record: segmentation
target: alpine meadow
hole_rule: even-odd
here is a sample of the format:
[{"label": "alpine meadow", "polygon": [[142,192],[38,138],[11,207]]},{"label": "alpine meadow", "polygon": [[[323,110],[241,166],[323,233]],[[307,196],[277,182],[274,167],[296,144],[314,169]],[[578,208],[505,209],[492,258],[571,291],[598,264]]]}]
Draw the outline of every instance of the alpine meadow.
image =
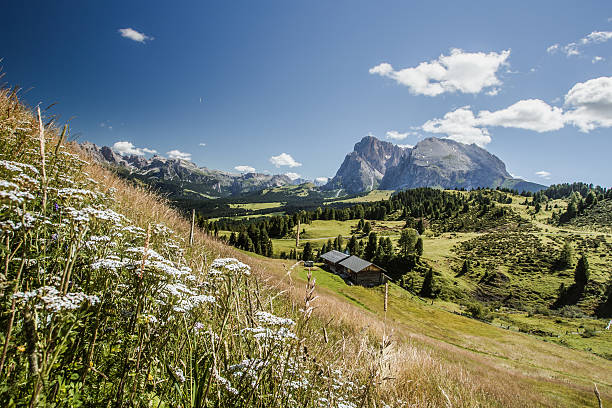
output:
[{"label": "alpine meadow", "polygon": [[0,32],[0,244],[0,407],[310,407],[314,408],[503,407],[612,407],[612,139],[612,6],[604,1],[492,4],[488,2],[282,2],[110,2],[103,4],[70,1],[59,4],[10,2],[2,7],[6,17]]}]

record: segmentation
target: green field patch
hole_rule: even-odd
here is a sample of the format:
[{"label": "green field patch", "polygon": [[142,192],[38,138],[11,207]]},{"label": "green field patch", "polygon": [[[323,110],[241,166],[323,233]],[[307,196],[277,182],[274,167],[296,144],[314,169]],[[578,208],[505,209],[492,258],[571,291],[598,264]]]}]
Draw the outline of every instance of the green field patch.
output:
[{"label": "green field patch", "polygon": [[349,203],[355,203],[353,204],[364,203],[375,202],[383,200],[387,200],[390,198],[394,191],[390,190],[373,190],[364,195],[362,195],[355,197],[338,199],[332,198],[326,199],[326,204]]},{"label": "green field patch", "polygon": [[236,208],[255,211],[259,210],[263,210],[282,207],[286,204],[282,202],[260,202],[262,203],[256,202],[258,203],[232,203],[228,204],[230,208]]}]

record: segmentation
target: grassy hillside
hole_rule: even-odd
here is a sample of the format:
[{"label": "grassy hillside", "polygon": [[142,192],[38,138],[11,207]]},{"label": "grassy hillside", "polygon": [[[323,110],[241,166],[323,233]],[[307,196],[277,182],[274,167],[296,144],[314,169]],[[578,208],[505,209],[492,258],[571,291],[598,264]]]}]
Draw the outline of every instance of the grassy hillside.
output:
[{"label": "grassy hillside", "polygon": [[307,271],[283,261],[242,253],[197,230],[190,246],[188,222],[159,197],[121,181],[111,173],[83,161],[74,151],[61,145],[58,130],[39,121],[7,91],[0,92],[0,185],[3,269],[0,289],[1,321],[0,403],[4,406],[246,406],[369,407],[510,406],[594,406],[593,381],[597,382],[605,404],[612,403],[612,363],[602,358],[454,314],[452,304],[426,302],[391,284],[388,313],[383,313],[383,290],[347,286],[335,276],[316,269],[317,282],[306,277]]}]

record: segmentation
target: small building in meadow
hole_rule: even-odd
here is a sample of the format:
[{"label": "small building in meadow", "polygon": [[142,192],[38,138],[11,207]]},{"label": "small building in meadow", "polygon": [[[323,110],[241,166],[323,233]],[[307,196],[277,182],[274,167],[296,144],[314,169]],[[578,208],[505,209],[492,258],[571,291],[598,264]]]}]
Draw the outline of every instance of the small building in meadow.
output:
[{"label": "small building in meadow", "polygon": [[323,260],[326,265],[332,272],[337,273],[341,273],[342,269],[337,266],[343,260],[350,256],[340,251],[334,250],[330,251],[325,253],[320,256]]},{"label": "small building in meadow", "polygon": [[359,285],[366,286],[376,286],[385,283],[388,279],[385,273],[386,271],[382,268],[368,261],[362,259],[356,256],[350,256],[339,263],[343,273],[348,276],[350,280]]},{"label": "small building in meadow", "polygon": [[333,250],[321,255],[321,257],[327,266],[329,270],[335,273],[347,278],[354,283],[363,286],[376,286],[384,283],[389,280],[385,273],[384,269],[368,261],[362,259],[356,256],[350,256],[337,250]]}]

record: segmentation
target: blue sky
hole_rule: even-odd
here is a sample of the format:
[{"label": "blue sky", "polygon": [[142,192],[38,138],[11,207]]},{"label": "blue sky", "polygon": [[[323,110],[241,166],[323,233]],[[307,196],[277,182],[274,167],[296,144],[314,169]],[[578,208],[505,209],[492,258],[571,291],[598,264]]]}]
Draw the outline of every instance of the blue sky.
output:
[{"label": "blue sky", "polygon": [[477,142],[502,159],[512,174],[546,184],[581,180],[612,187],[612,1],[543,1],[395,2],[349,1],[121,2],[107,1],[13,2],[3,5],[0,47],[5,83],[22,86],[24,99],[31,105],[57,103],[52,110],[71,123],[72,130],[80,139],[142,153],[154,150],[163,156],[188,157],[201,166],[232,171],[253,169],[278,173],[296,173],[306,178],[331,177],[356,142],[368,134],[403,145],[412,145],[427,136],[449,137],[466,142]]}]

